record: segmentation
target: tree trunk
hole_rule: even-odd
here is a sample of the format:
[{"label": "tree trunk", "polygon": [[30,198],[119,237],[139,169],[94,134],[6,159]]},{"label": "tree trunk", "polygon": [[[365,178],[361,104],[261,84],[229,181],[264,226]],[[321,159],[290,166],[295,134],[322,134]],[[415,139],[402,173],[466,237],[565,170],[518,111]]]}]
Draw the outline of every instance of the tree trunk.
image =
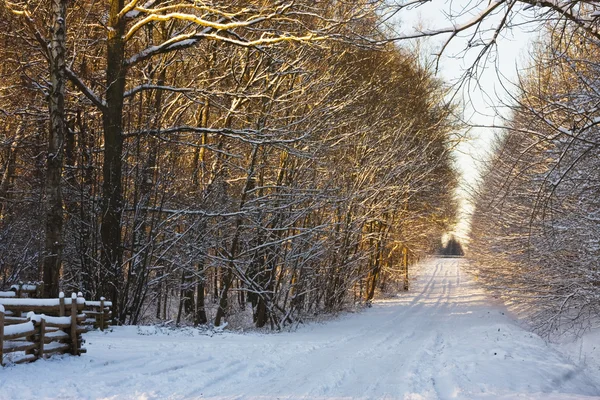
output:
[{"label": "tree trunk", "polygon": [[85,117],[82,117],[82,112],[78,110],[76,121],[78,132],[79,167],[81,171],[81,181],[77,195],[79,199],[78,210],[73,214],[78,214],[78,226],[79,236],[76,245],[77,253],[80,259],[82,280],[81,287],[84,297],[99,298],[98,293],[98,284],[96,272],[95,253],[97,239],[95,225],[97,219],[93,216],[94,198],[92,194],[95,192],[96,180],[93,165],[92,151],[93,143],[93,131],[88,129]]},{"label": "tree trunk", "polygon": [[44,297],[58,297],[59,291],[59,281],[62,258],[62,237],[63,215],[61,184],[63,149],[66,128],[64,99],[65,93],[65,72],[66,0],[52,0],[52,36],[50,44],[50,71],[51,89],[49,97],[50,127],[48,146],[46,178],[45,184],[46,204],[46,219],[45,248],[43,262]]},{"label": "tree trunk", "polygon": [[176,323],[177,327],[180,324],[183,310],[184,306],[185,297],[183,288],[185,283],[185,270],[183,270],[181,274],[182,277],[181,282],[180,295],[180,299],[177,316]]},{"label": "tree trunk", "polygon": [[21,138],[22,125],[20,125],[18,129],[15,137],[9,145],[7,158],[0,182],[0,214],[5,214],[8,207],[11,189],[15,174],[17,157],[17,151],[20,144]]},{"label": "tree trunk", "polygon": [[207,319],[205,308],[205,283],[204,262],[200,262],[197,267],[198,279],[197,285],[196,304],[196,310],[194,322],[196,326],[200,324],[206,324],[208,320]]},{"label": "tree trunk", "polygon": [[[220,326],[221,320],[225,315],[228,307],[228,292],[230,288],[234,277],[235,263],[235,259],[237,251],[242,221],[242,217],[238,215],[236,218],[235,230],[234,235],[229,253],[229,269],[223,283],[223,285],[220,296],[219,305],[214,322],[214,326]],[[253,185],[254,171],[259,146],[254,144],[250,159],[250,163],[244,188],[242,193],[238,210],[241,211],[245,205],[248,192]]]},{"label": "tree trunk", "polygon": [[[125,27],[124,20],[118,16],[123,6],[124,0],[111,0],[108,25],[106,78],[107,76],[106,105],[103,116],[104,153],[102,197],[101,204],[101,261],[103,272],[102,290],[118,308],[120,288],[123,280],[122,269],[121,224],[122,208],[122,154],[123,142],[122,129],[123,101],[126,71],[124,65],[124,33]],[[120,316],[120,310],[113,309],[113,315]]]},{"label": "tree trunk", "polygon": [[262,296],[259,296],[256,313],[256,326],[257,328],[261,328],[265,326],[265,325],[268,321],[269,314],[266,301],[264,300]]}]

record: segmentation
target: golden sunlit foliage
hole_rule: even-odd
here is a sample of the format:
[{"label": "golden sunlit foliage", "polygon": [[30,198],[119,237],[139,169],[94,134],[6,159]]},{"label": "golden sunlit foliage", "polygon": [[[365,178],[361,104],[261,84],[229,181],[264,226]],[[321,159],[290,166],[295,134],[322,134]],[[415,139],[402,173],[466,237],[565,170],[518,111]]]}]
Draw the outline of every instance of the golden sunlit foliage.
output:
[{"label": "golden sunlit foliage", "polygon": [[[61,189],[64,196],[61,287],[83,290],[88,297],[110,296],[119,322],[130,323],[159,319],[218,324],[250,314],[257,326],[281,327],[323,312],[333,312],[355,303],[370,301],[376,291],[403,281],[405,256],[412,260],[434,248],[443,232],[453,225],[456,209],[453,193],[457,178],[451,166],[450,135],[455,128],[442,83],[409,52],[391,45],[372,45],[384,38],[374,2],[266,2],[138,3],[77,1],[68,3],[65,70],[67,82]],[[49,92],[46,54],[39,42],[47,37],[44,22],[48,12],[42,2],[27,2],[2,9],[0,54],[8,60],[0,78],[1,167],[5,170],[0,187],[4,219],[0,222],[1,276],[4,281],[37,277],[43,254],[43,234],[37,226],[44,201],[48,133],[45,97]],[[27,9],[28,20],[12,11]]]}]

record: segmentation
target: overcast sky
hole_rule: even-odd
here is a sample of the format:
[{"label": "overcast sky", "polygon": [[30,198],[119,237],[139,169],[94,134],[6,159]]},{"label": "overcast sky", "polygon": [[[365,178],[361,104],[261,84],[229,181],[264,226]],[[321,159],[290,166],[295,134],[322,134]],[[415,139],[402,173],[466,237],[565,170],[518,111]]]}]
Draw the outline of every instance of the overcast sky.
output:
[{"label": "overcast sky", "polygon": [[[463,116],[467,123],[485,125],[502,124],[496,116],[496,110],[508,116],[507,110],[501,108],[510,98],[505,89],[514,90],[511,83],[516,82],[517,70],[523,68],[527,63],[529,45],[536,35],[529,26],[528,30],[516,28],[506,32],[497,42],[497,47],[488,57],[485,63],[478,65],[478,79],[471,79],[458,94],[458,98],[465,104]],[[477,1],[461,0],[451,2],[444,0],[433,0],[414,10],[403,10],[399,15],[398,31],[407,34],[418,29],[437,29],[453,26],[448,14],[455,15],[476,5]],[[468,135],[472,138],[461,145],[456,156],[463,178],[463,185],[466,189],[474,184],[478,176],[478,165],[484,160],[494,136],[493,130],[484,128],[473,128]],[[475,48],[465,54],[468,37],[463,35],[454,39],[446,49],[439,61],[439,74],[448,82],[455,83],[461,78],[468,67],[472,66],[479,49]],[[464,237],[468,230],[469,205],[463,193],[461,222],[456,229],[458,236]],[[424,45],[428,53],[435,54],[448,37],[447,35],[428,39]],[[472,14],[464,14],[458,21],[459,23],[471,18]],[[489,21],[488,26],[498,21],[497,17]]]}]

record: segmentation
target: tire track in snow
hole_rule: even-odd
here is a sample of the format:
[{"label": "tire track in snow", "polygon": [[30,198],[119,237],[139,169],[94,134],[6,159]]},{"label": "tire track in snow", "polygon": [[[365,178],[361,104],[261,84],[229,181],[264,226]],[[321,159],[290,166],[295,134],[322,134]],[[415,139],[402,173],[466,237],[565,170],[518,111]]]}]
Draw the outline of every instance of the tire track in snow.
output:
[{"label": "tire track in snow", "polygon": [[[410,330],[411,326],[418,325],[415,315],[420,315],[421,312],[415,313],[413,308],[423,308],[414,301],[415,306],[406,308],[401,312],[397,312],[393,318],[370,333],[371,337],[381,337],[372,343],[365,339],[363,343],[369,343],[362,351],[358,351],[355,357],[349,357],[344,364],[349,365],[359,365],[363,363],[370,366],[365,369],[372,369],[386,356],[376,352],[379,348],[387,343],[384,351],[387,355],[396,353],[402,357],[389,364],[398,364],[402,367],[406,364],[407,349],[411,345],[403,346],[407,341],[415,338],[416,330]],[[334,390],[344,386],[346,382],[360,380],[360,374],[355,367],[338,368],[330,364],[322,370],[330,370],[329,375],[325,380],[327,384],[315,387],[307,395],[331,394]],[[438,263],[435,269],[415,298],[430,301],[437,297],[435,304],[436,308],[450,300],[450,292],[448,281],[449,271],[444,271],[442,280],[441,294],[435,294],[436,281],[442,270],[442,263]],[[380,377],[376,376],[372,383],[367,384],[363,394],[368,395],[369,391],[375,388],[384,386],[390,379],[386,374]],[[420,353],[420,362],[418,356],[408,354],[408,360],[413,360],[412,364],[420,365],[425,357],[430,358],[431,352]],[[436,336],[438,341],[444,342],[438,332]],[[399,370],[398,366],[396,365],[391,370]],[[304,381],[309,380],[306,375]],[[374,357],[369,358],[370,354]]]},{"label": "tire track in snow", "polygon": [[214,360],[212,356],[198,360],[195,360],[191,362],[183,363],[179,361],[164,368],[164,362],[160,363],[161,367],[160,369],[152,370],[145,372],[131,372],[129,369],[127,376],[122,379],[110,383],[111,386],[119,387],[136,377],[144,379],[148,378],[152,379],[152,378],[161,376],[162,377],[175,374],[176,376],[180,374],[180,371],[189,368],[198,366]]}]

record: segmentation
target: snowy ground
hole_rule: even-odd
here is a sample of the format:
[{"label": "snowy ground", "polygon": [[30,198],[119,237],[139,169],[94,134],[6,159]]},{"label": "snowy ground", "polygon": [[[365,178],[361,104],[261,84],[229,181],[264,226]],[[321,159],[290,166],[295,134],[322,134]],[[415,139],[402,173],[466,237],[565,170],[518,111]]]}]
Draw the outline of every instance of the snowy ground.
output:
[{"label": "snowy ground", "polygon": [[378,302],[363,313],[346,315],[334,321],[302,327],[297,332],[277,334],[246,334],[224,333],[209,337],[188,331],[155,334],[155,328],[123,327],[109,334],[93,333],[87,335],[87,353],[81,357],[67,357],[0,369],[0,399],[350,399],[583,399],[600,395],[600,373],[581,368],[547,345],[537,336],[518,327],[460,268],[461,259],[434,259],[427,262],[410,292],[395,299]]}]

